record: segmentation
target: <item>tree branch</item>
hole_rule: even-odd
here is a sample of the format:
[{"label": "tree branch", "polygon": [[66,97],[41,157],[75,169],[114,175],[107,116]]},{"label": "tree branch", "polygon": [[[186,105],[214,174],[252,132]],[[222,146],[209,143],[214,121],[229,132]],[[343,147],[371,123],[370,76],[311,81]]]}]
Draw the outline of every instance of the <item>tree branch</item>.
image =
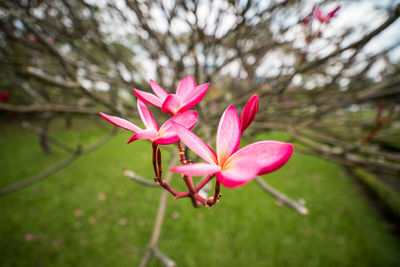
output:
[{"label": "tree branch", "polygon": [[133,171],[131,170],[126,170],[128,169],[124,170],[123,174],[127,177],[133,181],[134,181],[140,184],[150,187],[155,187],[159,188],[159,186],[155,183],[148,180],[138,175]]},{"label": "tree branch", "polygon": [[100,110],[89,108],[88,108],[77,106],[61,104],[52,104],[48,103],[39,105],[15,105],[11,104],[3,103],[0,102],[0,110],[12,111],[17,112],[23,113],[38,112],[38,113],[51,111],[54,112],[66,113],[87,114],[98,114]]},{"label": "tree branch", "polygon": [[302,204],[291,199],[284,194],[280,192],[272,187],[262,179],[260,177],[256,177],[255,180],[256,182],[262,189],[275,198],[280,202],[295,210],[297,212],[302,215],[308,215],[309,212],[307,208]]}]

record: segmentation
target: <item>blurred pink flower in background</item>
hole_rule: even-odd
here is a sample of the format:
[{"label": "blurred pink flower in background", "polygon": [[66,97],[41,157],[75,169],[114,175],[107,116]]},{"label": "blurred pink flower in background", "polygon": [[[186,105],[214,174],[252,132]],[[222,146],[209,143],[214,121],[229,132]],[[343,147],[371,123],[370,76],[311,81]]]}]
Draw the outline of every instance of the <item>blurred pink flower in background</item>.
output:
[{"label": "blurred pink flower in background", "polygon": [[36,42],[37,40],[35,35],[30,33],[27,35],[28,40],[32,42]]},{"label": "blurred pink flower in background", "polygon": [[53,37],[48,37],[47,40],[48,43],[52,45],[55,43],[55,38]]},{"label": "blurred pink flower in background", "polygon": [[336,8],[329,12],[325,15],[323,13],[321,9],[320,8],[316,8],[315,11],[315,17],[322,23],[329,23],[331,19],[335,16],[336,12],[340,9],[340,5],[339,4]]},{"label": "blurred pink flower in background", "polygon": [[33,234],[29,233],[27,234],[26,234],[24,238],[25,238],[25,241],[30,242],[34,241],[35,240],[35,236]]}]

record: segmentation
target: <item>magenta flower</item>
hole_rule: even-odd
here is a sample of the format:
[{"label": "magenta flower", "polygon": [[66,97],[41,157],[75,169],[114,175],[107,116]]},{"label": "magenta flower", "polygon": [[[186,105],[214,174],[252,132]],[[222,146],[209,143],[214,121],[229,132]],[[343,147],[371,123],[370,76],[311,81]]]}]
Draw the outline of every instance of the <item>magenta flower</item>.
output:
[{"label": "magenta flower", "polygon": [[143,130],[134,124],[124,119],[117,117],[108,115],[104,113],[100,112],[101,116],[112,124],[125,129],[136,133],[129,139],[128,144],[138,139],[148,139],[152,142],[157,144],[164,145],[171,144],[177,142],[179,138],[174,130],[175,125],[179,125],[186,129],[191,129],[197,123],[197,119],[198,115],[196,111],[190,110],[185,111],[174,116],[169,119],[159,128],[153,116],[150,111],[144,103],[138,98],[137,106],[141,119],[147,129]]},{"label": "magenta flower", "polygon": [[323,14],[321,9],[317,8],[315,11],[315,15],[318,20],[322,23],[329,23],[329,21],[333,18],[336,13],[340,8],[340,6],[339,4],[336,8],[329,12],[325,15]]},{"label": "magenta flower", "polygon": [[199,156],[207,162],[205,163],[196,163],[174,167],[170,171],[193,176],[211,175],[215,173],[217,180],[227,187],[236,187],[244,184],[252,180],[255,176],[270,173],[282,167],[290,158],[293,151],[293,146],[288,143],[273,141],[262,141],[251,144],[239,150],[241,134],[240,120],[236,108],[230,105],[224,113],[219,123],[216,141],[216,153],[194,133],[179,125],[175,124],[175,131],[183,143]]},{"label": "magenta flower", "polygon": [[243,133],[248,126],[252,123],[259,108],[259,96],[255,93],[249,100],[246,104],[240,116],[241,126],[241,133]]},{"label": "magenta flower", "polygon": [[182,112],[191,108],[200,102],[206,93],[209,87],[209,83],[203,84],[196,87],[195,81],[192,76],[188,76],[183,78],[179,84],[177,89],[176,94],[169,94],[160,86],[152,80],[150,80],[150,84],[153,91],[155,95],[135,89],[133,89],[134,94],[141,100],[146,103],[159,107],[161,107],[163,113],[169,113],[173,115]]}]

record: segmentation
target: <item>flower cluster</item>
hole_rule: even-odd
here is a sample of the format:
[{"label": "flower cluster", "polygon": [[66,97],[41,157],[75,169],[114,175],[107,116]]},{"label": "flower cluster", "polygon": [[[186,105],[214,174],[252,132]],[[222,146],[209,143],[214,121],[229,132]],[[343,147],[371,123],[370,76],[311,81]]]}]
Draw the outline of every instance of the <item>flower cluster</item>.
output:
[{"label": "flower cluster", "polygon": [[[337,7],[325,14],[322,10],[314,5],[310,13],[306,16],[300,21],[303,27],[303,31],[305,40],[305,45],[302,50],[301,55],[299,59],[299,63],[303,63],[306,58],[310,44],[316,39],[321,38],[332,18],[334,18],[340,8],[339,4]],[[315,18],[317,21],[317,26],[313,22]],[[316,26],[317,27],[313,27],[313,25]]]},{"label": "flower cluster", "polygon": [[302,23],[305,25],[310,25],[311,22],[314,17],[322,24],[328,24],[330,21],[336,14],[340,8],[340,5],[337,6],[337,7],[325,14],[323,12],[321,9],[314,6],[312,10],[307,16],[302,19]]},{"label": "flower cluster", "polygon": [[[258,175],[270,173],[282,167],[291,157],[294,147],[288,143],[273,141],[259,141],[239,149],[242,134],[254,119],[259,107],[258,95],[253,95],[246,104],[240,116],[234,106],[229,106],[221,117],[217,131],[216,140],[216,150],[212,149],[198,136],[191,130],[197,122],[198,116],[197,112],[190,109],[200,102],[208,91],[209,83],[196,86],[194,77],[187,76],[179,84],[175,94],[169,94],[154,81],[150,79],[150,84],[155,95],[134,89],[134,94],[138,97],[137,106],[145,130],[124,119],[100,113],[102,117],[111,123],[134,133],[127,143],[130,143],[138,139],[147,139],[152,143],[153,153],[153,165],[156,182],[173,194],[175,198],[190,197],[194,204],[209,207],[217,203],[219,196],[220,184],[226,187],[234,188],[246,184]],[[169,171],[181,174],[188,188],[188,192],[177,192],[162,179],[161,152],[158,145],[169,145],[177,142],[181,157],[181,165],[174,167]],[[162,112],[172,115],[160,128],[145,103],[162,108]],[[199,195],[199,191],[216,176],[215,193],[213,198],[205,199]],[[185,154],[181,142],[206,162],[193,163],[185,158]],[[205,176],[195,187],[192,176]]]},{"label": "flower cluster", "polygon": [[317,19],[318,19],[320,23],[324,23],[326,24],[330,22],[330,21],[335,15],[340,8],[339,4],[338,6],[326,14],[323,13],[321,9],[317,8],[315,11],[315,15]]}]

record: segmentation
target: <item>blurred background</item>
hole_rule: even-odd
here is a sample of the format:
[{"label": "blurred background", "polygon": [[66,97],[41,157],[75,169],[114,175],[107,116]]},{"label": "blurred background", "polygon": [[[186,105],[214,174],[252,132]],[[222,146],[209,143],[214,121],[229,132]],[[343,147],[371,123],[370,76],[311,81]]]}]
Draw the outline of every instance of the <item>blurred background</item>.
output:
[{"label": "blurred background", "polygon": [[[181,78],[191,74],[198,84],[210,82],[210,87],[203,101],[195,107],[199,114],[199,122],[193,130],[213,146],[219,118],[228,105],[233,104],[240,111],[251,95],[257,93],[260,97],[260,108],[254,122],[245,133],[243,144],[266,139],[290,142],[295,145],[295,154],[282,169],[235,190],[223,188],[220,203],[211,209],[193,207],[188,199],[175,200],[169,195],[162,203],[166,205],[161,234],[148,266],[172,265],[172,260],[178,266],[399,266],[400,166],[400,1],[301,1],[297,0],[233,1],[201,1],[57,0],[51,1],[8,0],[0,2],[0,173],[0,266],[136,266],[143,262],[157,217],[161,190],[152,186],[151,144],[142,140],[126,145],[131,133],[117,129],[97,115],[100,111],[127,119],[140,125],[133,88],[151,93],[149,79],[153,79],[169,93],[174,93]],[[128,169],[149,182],[147,187],[128,178]],[[150,107],[160,126],[167,118],[157,107]],[[165,174],[174,147],[163,148]],[[181,177],[174,175],[171,184],[179,189],[185,188]]]}]

